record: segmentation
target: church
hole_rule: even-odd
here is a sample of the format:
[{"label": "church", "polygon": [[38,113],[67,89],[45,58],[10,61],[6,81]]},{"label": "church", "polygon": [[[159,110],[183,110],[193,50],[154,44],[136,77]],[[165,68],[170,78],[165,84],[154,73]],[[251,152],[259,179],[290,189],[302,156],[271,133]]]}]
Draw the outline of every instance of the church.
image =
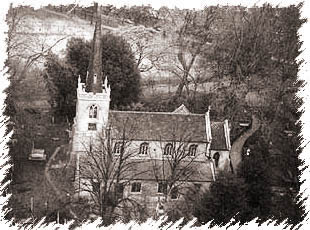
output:
[{"label": "church", "polygon": [[102,77],[101,36],[101,18],[97,10],[95,29],[92,47],[92,53],[85,84],[81,81],[79,76],[77,91],[76,114],[72,128],[72,153],[76,158],[76,165],[75,184],[78,195],[92,197],[94,201],[97,193],[100,201],[100,206],[108,205],[108,201],[101,202],[112,191],[118,196],[112,196],[115,201],[113,205],[118,207],[122,201],[132,201],[145,206],[150,210],[155,210],[158,203],[163,199],[170,202],[176,202],[181,200],[187,189],[191,187],[200,190],[207,189],[211,182],[215,180],[219,172],[225,170],[230,170],[230,131],[228,121],[210,121],[210,108],[203,114],[193,114],[183,105],[171,112],[114,111],[110,109],[110,97],[111,89],[108,82],[108,77]]}]

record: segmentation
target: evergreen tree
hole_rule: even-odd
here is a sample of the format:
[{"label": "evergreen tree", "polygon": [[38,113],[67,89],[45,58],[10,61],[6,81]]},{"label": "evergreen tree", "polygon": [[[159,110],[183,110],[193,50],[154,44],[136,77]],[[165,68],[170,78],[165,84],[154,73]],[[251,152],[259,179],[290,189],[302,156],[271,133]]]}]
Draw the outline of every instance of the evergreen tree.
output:
[{"label": "evergreen tree", "polygon": [[[140,79],[141,77],[139,71],[136,67],[135,59],[130,47],[123,38],[110,34],[106,34],[102,36],[102,53],[103,77],[107,76],[109,83],[111,86],[111,106],[112,108],[125,106],[138,101],[140,90]],[[67,50],[67,54],[66,58],[67,62],[72,68],[76,75],[80,75],[83,82],[85,82],[91,49],[91,45],[90,42],[86,42],[81,39],[73,39],[68,43]]]},{"label": "evergreen tree", "polygon": [[[224,100],[222,104],[231,110],[223,110],[224,116],[231,119],[235,117],[239,120],[238,114],[245,110],[243,106],[247,106],[246,111],[258,112],[261,125],[260,131],[256,132],[245,144],[252,150],[248,156],[243,156],[243,160],[239,167],[237,176],[244,179],[245,190],[242,196],[246,198],[248,209],[240,209],[240,221],[249,220],[258,217],[263,221],[273,216],[281,221],[288,217],[290,223],[297,224],[302,218],[303,208],[293,200],[297,196],[288,192],[292,189],[298,192],[299,188],[298,178],[299,152],[297,149],[301,141],[296,137],[300,129],[296,123],[300,115],[297,111],[300,101],[294,100],[294,96],[301,82],[296,83],[298,70],[301,63],[296,61],[296,57],[300,54],[300,44],[297,31],[306,20],[300,18],[301,3],[300,5],[283,8],[274,8],[266,4],[262,8],[240,9],[235,13],[228,11],[223,16],[226,29],[215,37],[213,43],[214,50],[209,50],[210,56],[202,60],[209,61],[213,59],[215,73],[222,77],[227,75],[233,79],[229,92],[234,95],[241,94],[237,98],[230,97]],[[210,216],[215,209],[220,209],[222,205],[216,205],[211,202],[217,199],[223,200],[224,198],[216,193],[212,188],[220,183],[228,183],[230,191],[234,189],[233,185],[220,178],[211,187],[210,191],[205,194],[203,212]],[[252,91],[264,92],[266,89],[267,95],[262,104],[246,101],[246,94]],[[236,213],[235,204],[231,204],[226,215],[231,216]],[[275,186],[287,191],[282,194],[274,191]],[[224,216],[216,218],[225,222]]]},{"label": "evergreen tree", "polygon": [[74,73],[73,68],[60,60],[55,54],[50,53],[45,64],[45,78],[47,82],[48,88],[53,99],[57,104],[55,112],[55,115],[66,117],[67,116],[71,120],[75,117],[75,105],[77,82],[77,77]]},{"label": "evergreen tree", "polygon": [[[66,115],[71,121],[75,115],[76,89],[78,76],[81,76],[82,82],[85,82],[91,53],[91,43],[78,38],[72,38],[67,45],[67,53],[65,63],[54,54],[50,54],[45,64],[46,78],[49,83],[49,88],[58,105],[57,111],[60,111],[60,115]],[[107,34],[102,36],[102,50],[103,78],[107,77],[108,81],[111,86],[111,108],[121,108],[136,102],[138,101],[140,92],[140,75],[139,71],[136,67],[134,56],[129,46],[123,38],[111,34]]]},{"label": "evergreen tree", "polygon": [[87,70],[88,68],[91,52],[91,43],[80,38],[73,38],[68,41],[66,49],[66,61],[68,64],[73,70],[75,74],[75,75],[79,76],[80,75],[83,82],[85,82]]},{"label": "evergreen tree", "polygon": [[[246,144],[252,151],[243,154],[243,160],[236,174],[220,174],[215,182],[212,183],[210,189],[203,194],[202,198],[195,201],[194,217],[197,217],[200,223],[207,222],[213,220],[213,224],[227,224],[233,216],[236,221],[244,223],[258,217],[260,223],[272,218],[280,222],[288,219],[289,224],[297,225],[303,220],[304,210],[300,202],[297,202],[296,187],[291,187],[282,193],[272,191],[272,187],[279,186],[279,183],[274,184],[273,173],[280,169],[274,169],[273,163],[274,159],[266,147],[267,146],[262,137],[262,133],[259,131],[248,140]],[[288,165],[286,167],[293,167]]]},{"label": "evergreen tree", "polygon": [[247,213],[247,218],[248,220],[252,219],[256,217],[263,221],[267,220],[269,216],[271,203],[271,195],[269,169],[268,153],[265,147],[264,142],[260,140],[260,132],[258,132],[247,141],[249,142],[254,139],[255,143],[247,144],[251,146],[255,146],[255,149],[251,149],[250,153],[244,154],[242,162],[238,171],[238,176],[244,179],[244,181],[247,187],[246,192],[247,201],[251,211]]},{"label": "evergreen tree", "polygon": [[212,221],[212,225],[224,225],[230,221],[233,217],[237,220],[242,220],[246,219],[246,214],[250,211],[249,208],[250,208],[247,201],[246,193],[247,187],[243,179],[236,176],[232,174],[227,173],[223,173],[219,175],[217,180],[211,184],[210,189],[202,196],[201,200],[198,200],[194,207],[194,216],[197,217],[200,223],[206,223]]}]

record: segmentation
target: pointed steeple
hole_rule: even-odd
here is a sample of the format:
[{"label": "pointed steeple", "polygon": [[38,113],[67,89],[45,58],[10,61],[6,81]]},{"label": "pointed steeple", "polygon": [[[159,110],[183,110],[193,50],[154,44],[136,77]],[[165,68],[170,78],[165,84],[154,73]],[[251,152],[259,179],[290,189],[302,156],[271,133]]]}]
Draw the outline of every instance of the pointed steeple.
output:
[{"label": "pointed steeple", "polygon": [[88,76],[86,80],[86,92],[101,93],[102,91],[102,86],[103,82],[102,77],[102,62],[101,31],[101,15],[100,8],[96,2],[94,7],[96,12],[95,17],[95,28],[92,46],[92,51],[88,68]]}]

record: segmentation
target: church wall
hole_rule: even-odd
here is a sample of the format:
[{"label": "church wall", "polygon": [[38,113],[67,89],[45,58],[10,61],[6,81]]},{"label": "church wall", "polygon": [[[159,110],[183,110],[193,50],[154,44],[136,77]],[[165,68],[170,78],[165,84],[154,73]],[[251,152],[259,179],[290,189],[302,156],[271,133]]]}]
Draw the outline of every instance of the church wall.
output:
[{"label": "church wall", "polygon": [[[216,172],[230,170],[230,164],[229,151],[227,150],[211,150],[211,157],[213,161],[215,166],[215,170]],[[218,165],[216,168],[215,162],[214,155],[217,151],[218,152],[220,157],[219,158]]]},{"label": "church wall", "polygon": [[[145,206],[147,211],[148,216],[152,216],[155,214],[155,210],[159,200],[164,201],[166,196],[162,193],[158,193],[158,182],[156,181],[141,181],[140,179],[141,185],[141,192],[139,193],[132,193],[131,190],[131,185],[126,186],[124,193],[124,196],[132,199],[136,201],[140,204]],[[166,208],[168,208],[169,203],[181,202],[185,199],[184,198],[181,194],[185,194],[187,190],[186,187],[189,186],[192,188],[194,187],[194,183],[190,182],[187,182],[187,183],[183,185],[183,190],[181,186],[179,187],[180,193],[178,199],[173,200],[172,201],[170,197],[167,198]],[[200,192],[206,191],[210,187],[211,181],[209,182],[196,182],[202,185],[201,186]]]},{"label": "church wall", "polygon": [[[144,213],[143,214],[149,217],[154,216],[156,211],[156,207],[159,201],[163,202],[166,210],[171,206],[179,202],[183,202],[185,198],[184,198],[183,194],[189,191],[194,191],[195,187],[195,184],[198,184],[202,187],[196,192],[202,193],[209,189],[211,181],[199,182],[187,182],[178,187],[179,189],[179,194],[177,199],[172,199],[168,194],[167,198],[163,193],[158,193],[158,182],[154,180],[134,180],[125,186],[123,194],[123,198],[128,198],[135,201],[140,205],[145,208]],[[131,189],[132,189],[131,184],[134,182],[141,182],[141,192],[132,192]],[[90,196],[89,193],[81,190],[80,195],[81,197],[85,197]],[[87,183],[85,180],[83,183]]]},{"label": "church wall", "polygon": [[[99,93],[95,94],[91,92],[85,92],[85,84],[80,82],[78,83],[77,96],[78,98],[76,108],[76,116],[74,120],[74,124],[72,129],[73,139],[73,152],[84,151],[88,148],[90,144],[90,140],[96,139],[96,137],[103,129],[107,123],[108,119],[109,109],[110,95],[110,91],[105,88],[103,93]],[[90,118],[90,107],[94,105],[97,107],[96,118]],[[95,124],[97,130],[89,130],[89,124]]]},{"label": "church wall", "polygon": [[73,141],[73,153],[77,152],[81,152],[81,154],[86,154],[82,152],[84,152],[89,149],[91,141],[92,140],[96,137],[97,133],[95,132],[80,132],[76,131],[74,132]]},{"label": "church wall", "polygon": [[[144,141],[140,140],[138,141],[134,140],[127,143],[128,147],[126,149],[126,154],[130,154],[133,159],[162,159],[164,152],[165,145],[172,142],[149,141]],[[89,147],[90,139],[94,142],[96,138],[99,134],[98,132],[79,132],[75,131],[74,140],[73,146],[75,146],[74,151],[86,151],[84,149]],[[186,151],[188,151],[190,145],[194,144],[197,145],[197,149],[196,154],[193,158],[198,161],[204,161],[208,158],[205,156],[206,150],[206,143],[190,142],[186,147]],[[148,150],[146,155],[139,154],[141,143],[148,143],[149,145]],[[112,149],[114,149],[115,144],[119,141],[115,140],[114,139]],[[179,142],[175,145],[179,146]],[[119,142],[123,142],[120,139]]]},{"label": "church wall", "polygon": [[[144,205],[145,204],[147,208],[149,214],[153,215],[159,198],[164,199],[164,193],[158,193],[158,181],[154,180],[146,179],[141,179],[137,180],[133,180],[132,182],[141,182],[141,192],[135,193],[131,192],[131,185],[127,185],[124,190],[124,196],[129,197]],[[155,141],[150,143],[150,151],[151,153],[147,156],[141,156],[137,155],[134,159],[162,159],[161,153],[164,151],[160,147],[160,143]],[[203,181],[187,182],[185,183],[192,185],[195,183],[201,184],[201,191],[208,189],[210,184],[212,181],[212,176],[207,176],[206,174],[207,178]],[[198,143],[198,152],[197,150],[198,157],[195,161],[200,159],[206,161],[205,153],[205,143]],[[144,141],[135,141],[132,143],[131,149],[136,151],[138,154],[140,144]],[[81,191],[81,195],[87,196],[87,193]],[[80,154],[87,154],[84,152],[80,152]],[[152,171],[152,167],[147,170]],[[181,196],[178,200],[180,201],[182,198]]]},{"label": "church wall", "polygon": [[[107,100],[97,99],[96,101],[96,96],[93,96],[93,99],[86,100],[80,99],[78,103],[77,114],[77,130],[80,131],[88,132],[88,124],[91,123],[96,123],[97,125],[97,130],[101,130],[103,126],[103,124],[107,122],[108,117],[109,105],[109,101]],[[97,105],[98,107],[98,114],[97,118],[89,118],[89,108],[93,105]]]},{"label": "church wall", "polygon": [[[162,159],[164,152],[165,147],[167,143],[171,143],[173,142],[155,141],[151,141],[133,140],[135,141],[131,141],[126,151],[133,156],[134,159],[149,159],[147,158],[156,159]],[[187,144],[186,147],[186,151],[188,151],[190,145],[195,144],[197,145],[197,149],[196,153],[195,160],[199,161],[204,161],[207,159],[205,155],[206,149],[206,143],[190,142],[192,143]],[[143,155],[139,154],[140,148],[140,147],[142,143],[147,143],[149,144],[148,153],[147,155]],[[181,144],[179,143],[175,143],[177,147]]]}]

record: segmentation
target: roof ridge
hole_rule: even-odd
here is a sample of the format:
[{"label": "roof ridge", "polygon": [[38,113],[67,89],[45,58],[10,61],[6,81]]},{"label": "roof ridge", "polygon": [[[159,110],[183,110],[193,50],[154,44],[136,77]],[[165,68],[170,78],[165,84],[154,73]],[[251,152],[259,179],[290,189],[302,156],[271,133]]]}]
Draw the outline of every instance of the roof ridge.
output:
[{"label": "roof ridge", "polygon": [[174,115],[182,115],[187,116],[191,115],[196,116],[205,116],[205,114],[190,113],[186,114],[182,113],[164,112],[160,112],[138,111],[124,111],[114,110],[110,110],[110,112],[126,113],[130,113],[145,114],[157,114]]}]

